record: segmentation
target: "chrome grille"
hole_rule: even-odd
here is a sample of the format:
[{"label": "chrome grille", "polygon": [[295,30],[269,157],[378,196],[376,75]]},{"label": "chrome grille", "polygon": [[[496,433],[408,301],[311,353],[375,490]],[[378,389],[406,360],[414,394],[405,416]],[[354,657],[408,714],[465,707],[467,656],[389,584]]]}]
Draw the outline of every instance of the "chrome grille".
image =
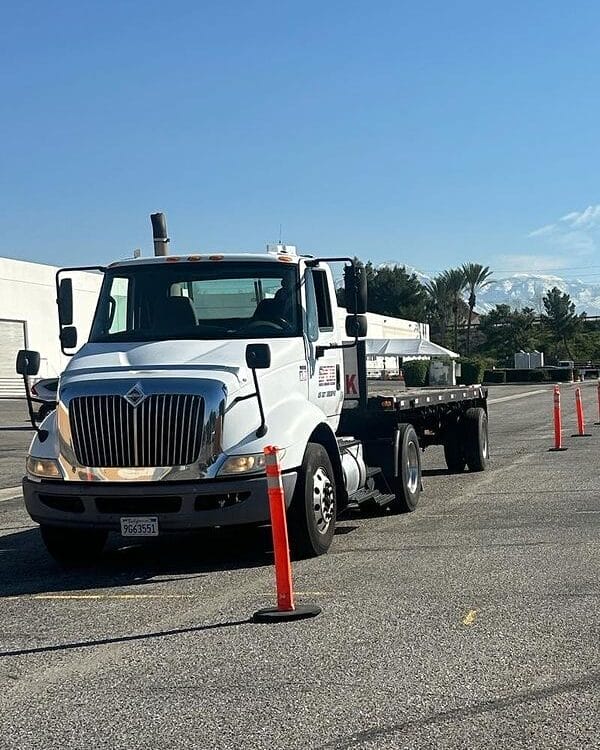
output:
[{"label": "chrome grille", "polygon": [[201,446],[201,424],[203,405],[201,396],[188,394],[148,395],[135,409],[123,397],[116,395],[104,395],[76,397],[71,400],[69,407],[70,422],[75,454],[81,466],[95,467],[157,467],[190,465],[198,459]]}]

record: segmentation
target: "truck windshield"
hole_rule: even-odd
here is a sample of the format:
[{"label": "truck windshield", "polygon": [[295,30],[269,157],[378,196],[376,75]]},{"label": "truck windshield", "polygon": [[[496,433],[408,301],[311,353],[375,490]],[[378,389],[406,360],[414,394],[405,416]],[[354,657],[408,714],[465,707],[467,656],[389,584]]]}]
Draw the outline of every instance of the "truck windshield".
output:
[{"label": "truck windshield", "polygon": [[144,265],[115,268],[107,272],[102,287],[90,335],[89,342],[126,341],[130,342],[172,339],[228,339],[288,337],[301,335],[298,271],[297,266],[274,262],[196,261],[191,262],[153,263]]}]

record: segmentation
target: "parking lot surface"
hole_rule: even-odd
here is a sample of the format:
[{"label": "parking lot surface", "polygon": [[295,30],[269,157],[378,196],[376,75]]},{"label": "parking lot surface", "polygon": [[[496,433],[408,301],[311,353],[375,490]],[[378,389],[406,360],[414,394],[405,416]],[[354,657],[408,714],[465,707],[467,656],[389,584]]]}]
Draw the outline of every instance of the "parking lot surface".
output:
[{"label": "parking lot surface", "polygon": [[[599,748],[600,631],[598,617],[600,566],[600,427],[589,424],[590,438],[566,438],[567,452],[552,453],[552,389],[546,386],[498,387],[490,391],[491,468],[485,473],[448,476],[440,448],[424,453],[425,489],[416,512],[406,515],[351,516],[341,521],[330,555],[294,563],[298,602],[317,602],[324,612],[316,619],[276,625],[255,625],[248,620],[256,609],[274,603],[272,557],[268,530],[159,538],[148,544],[126,544],[115,536],[100,564],[89,571],[64,572],[49,559],[15,489],[20,481],[30,431],[0,429],[0,680],[1,748],[338,748]],[[26,416],[23,402],[0,402],[0,425],[22,426]],[[566,437],[575,431],[572,385],[562,385]],[[586,384],[583,390],[589,423],[596,417],[596,389]]]}]

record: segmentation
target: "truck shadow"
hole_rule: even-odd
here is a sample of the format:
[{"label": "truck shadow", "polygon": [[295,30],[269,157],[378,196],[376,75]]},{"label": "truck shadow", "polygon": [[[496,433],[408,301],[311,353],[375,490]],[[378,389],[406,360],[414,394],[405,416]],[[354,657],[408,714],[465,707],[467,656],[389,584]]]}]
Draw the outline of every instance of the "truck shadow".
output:
[{"label": "truck shadow", "polygon": [[269,566],[273,564],[271,533],[268,527],[244,529],[215,529],[204,532],[167,536],[142,543],[125,544],[119,537],[110,538],[104,553],[93,566],[68,569],[63,568],[53,561],[45,550],[37,528],[30,528],[0,537],[0,559],[2,563],[2,575],[0,579],[0,598],[121,587],[142,587],[148,584],[201,577],[216,571]]}]

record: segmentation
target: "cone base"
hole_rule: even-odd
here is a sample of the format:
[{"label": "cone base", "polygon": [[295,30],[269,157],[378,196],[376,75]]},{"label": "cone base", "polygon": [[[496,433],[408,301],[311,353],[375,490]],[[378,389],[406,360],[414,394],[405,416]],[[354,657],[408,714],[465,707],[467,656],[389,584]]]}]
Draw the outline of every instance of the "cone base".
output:
[{"label": "cone base", "polygon": [[279,610],[275,607],[261,609],[254,613],[252,617],[253,622],[258,623],[270,623],[306,619],[314,617],[321,613],[321,608],[315,605],[304,605],[288,611],[284,610]]},{"label": "cone base", "polygon": [[577,433],[570,436],[575,438],[578,437],[588,437],[592,436],[591,433]]},{"label": "cone base", "polygon": [[550,453],[551,452],[559,452],[566,451],[567,449],[567,447],[555,447],[548,449]]}]

